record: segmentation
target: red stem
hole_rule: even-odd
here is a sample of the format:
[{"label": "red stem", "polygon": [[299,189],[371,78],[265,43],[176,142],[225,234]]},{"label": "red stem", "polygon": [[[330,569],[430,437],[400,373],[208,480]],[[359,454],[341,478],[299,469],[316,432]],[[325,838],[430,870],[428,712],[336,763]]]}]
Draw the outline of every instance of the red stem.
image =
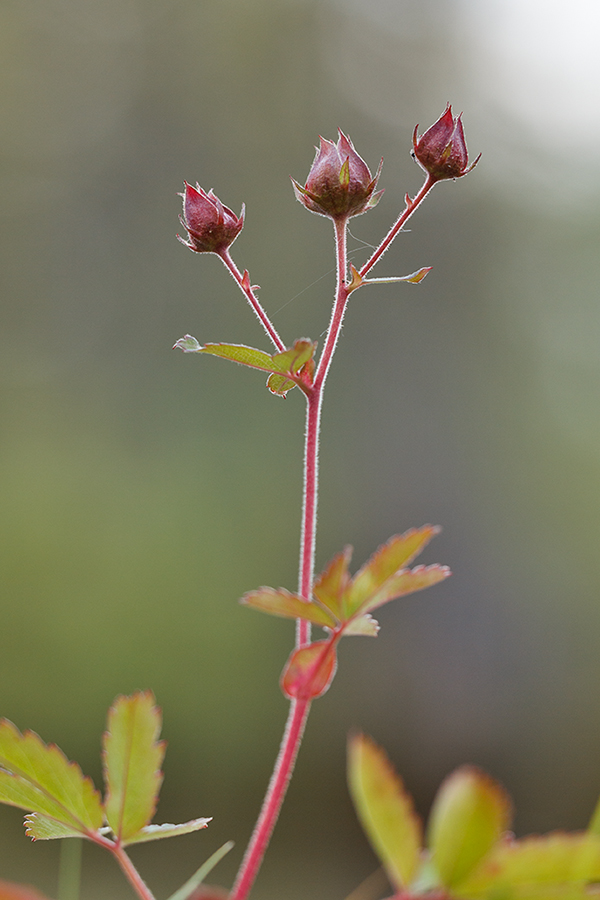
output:
[{"label": "red stem", "polygon": [[120,845],[114,844],[112,848],[112,852],[125,875],[135,891],[142,900],[155,900],[154,896],[141,877],[125,851]]},{"label": "red stem", "polygon": [[[336,298],[328,331],[313,387],[307,393],[307,411],[305,441],[303,506],[300,557],[299,590],[302,597],[310,598],[313,580],[316,532],[316,519],[318,488],[318,456],[320,423],[323,389],[337,342],[348,297],[348,291],[345,284],[347,268],[346,247],[347,220],[335,221],[337,268]],[[310,700],[292,700],[284,734],[269,786],[260,813],[230,896],[230,900],[246,900],[257,875],[280,811],[293,770],[310,707]],[[310,623],[298,619],[296,633],[296,647],[310,643]]]},{"label": "red stem", "polygon": [[281,352],[286,349],[285,345],[263,309],[250,284],[245,282],[243,277],[231,256],[227,248],[218,254],[226,267],[246,297],[251,306],[277,350]]},{"label": "red stem", "polygon": [[403,226],[424,199],[436,182],[435,178],[428,174],[424,183],[418,193],[412,200],[406,194],[406,206],[386,236],[369,259],[359,271],[359,276],[364,277],[379,260],[386,251]]}]

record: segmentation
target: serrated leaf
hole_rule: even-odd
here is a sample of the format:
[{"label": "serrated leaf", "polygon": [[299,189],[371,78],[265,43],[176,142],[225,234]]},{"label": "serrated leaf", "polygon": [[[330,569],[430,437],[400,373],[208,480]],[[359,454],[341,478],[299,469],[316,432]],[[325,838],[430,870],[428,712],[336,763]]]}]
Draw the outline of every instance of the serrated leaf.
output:
[{"label": "serrated leaf", "polygon": [[511,801],[502,787],[482,771],[472,766],[465,766],[452,773],[441,786],[435,799],[428,826],[428,843],[433,863],[443,885],[452,888],[463,881],[498,841],[511,824]]},{"label": "serrated leaf", "polygon": [[128,845],[143,843],[190,833],[206,828],[212,817],[200,818],[181,824],[152,824],[143,827],[134,835],[128,839],[123,841],[123,846]]},{"label": "serrated leaf", "polygon": [[4,719],[0,721],[0,801],[33,812],[40,813],[66,825],[84,835],[99,828],[103,821],[103,812],[99,796],[91,780],[84,776],[77,764],[69,761],[56,745],[46,745],[37,734],[29,731],[23,734],[11,723]]},{"label": "serrated leaf", "polygon": [[350,620],[349,624],[345,626],[343,632],[344,636],[366,636],[377,637],[380,627],[378,622],[370,614],[366,614]]},{"label": "serrated leaf", "polygon": [[267,587],[246,593],[239,602],[250,607],[273,615],[296,619],[300,618],[322,627],[335,628],[338,623],[328,611],[311,602],[304,599],[297,594],[293,594],[282,588],[277,590]]},{"label": "serrated leaf", "polygon": [[0,900],[48,900],[48,898],[32,886],[4,881],[0,881]]},{"label": "serrated leaf", "polygon": [[71,837],[76,837],[81,838],[82,834],[80,829],[76,829],[41,814],[37,813],[33,813],[26,816],[24,820],[26,835],[33,840],[47,840]]},{"label": "serrated leaf", "polygon": [[383,750],[365,735],[358,735],[350,740],[348,750],[348,776],[350,791],[359,820],[375,852],[383,865],[392,884],[400,891],[411,883],[417,871],[422,843],[422,825],[414,810],[412,800]]},{"label": "serrated leaf", "polygon": [[372,610],[402,596],[419,591],[442,581],[451,574],[450,568],[436,564],[429,566],[419,566],[412,569],[401,570],[386,581],[382,588],[360,606],[359,611],[364,612]]},{"label": "serrated leaf", "polygon": [[456,886],[456,895],[466,900],[498,897],[509,900],[576,900],[591,896],[586,883],[600,881],[600,838],[588,833],[554,833],[549,835],[528,837],[521,840],[506,839],[498,843],[469,876]]},{"label": "serrated leaf", "polygon": [[384,587],[386,581],[402,569],[406,568],[410,563],[439,531],[439,527],[427,525],[419,529],[411,529],[403,534],[394,536],[378,549],[353,578],[352,583],[345,602],[346,612],[351,615],[361,608],[373,595]]},{"label": "serrated leaf", "polygon": [[314,641],[309,645],[293,651],[284,669],[281,679],[281,687],[284,694],[290,699],[307,700],[315,699],[323,695],[328,689],[335,675],[337,665],[336,642],[331,640]]},{"label": "serrated leaf", "polygon": [[118,697],[109,711],[107,729],[103,739],[103,761],[106,790],[105,808],[107,821],[116,837],[124,843],[130,842],[151,820],[155,811],[162,779],[161,766],[165,751],[165,743],[157,741],[161,727],[161,715],[152,693],[148,691]]},{"label": "serrated leaf", "polygon": [[349,567],[352,554],[352,546],[346,546],[342,552],[333,557],[326,568],[318,577],[313,588],[313,594],[324,606],[331,610],[336,618],[341,619],[344,615],[344,609],[343,598],[350,582]]}]

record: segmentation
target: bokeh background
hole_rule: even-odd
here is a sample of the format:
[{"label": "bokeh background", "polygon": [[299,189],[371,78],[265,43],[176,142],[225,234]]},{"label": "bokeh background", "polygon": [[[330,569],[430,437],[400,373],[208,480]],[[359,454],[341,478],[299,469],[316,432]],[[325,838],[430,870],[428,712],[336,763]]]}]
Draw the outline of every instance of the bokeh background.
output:
[{"label": "bokeh background", "polygon": [[[303,397],[273,398],[258,373],[169,349],[184,334],[269,348],[259,325],[217,258],[192,254],[175,241],[183,178],[213,189],[235,210],[247,203],[247,225],[234,247],[237,263],[248,270],[284,339],[323,337],[334,282],[330,223],[307,213],[294,199],[288,177],[306,178],[319,132],[332,139],[342,126],[373,169],[384,155],[382,203],[352,225],[352,259],[362,263],[422,177],[409,155],[412,128],[432,124],[450,100],[463,115],[470,151],[484,156],[468,179],[439,185],[374,273],[381,276],[435,267],[422,286],[386,285],[354,295],[325,400],[318,565],[351,541],[357,566],[390,534],[430,521],[445,527],[422,560],[450,564],[455,576],[444,585],[384,608],[379,640],[347,640],[333,689],[315,705],[295,779],[254,894],[263,900],[343,899],[376,866],[347,801],[344,766],[346,733],[360,727],[385,745],[425,814],[439,781],[460,762],[477,762],[505,784],[515,799],[517,833],[584,827],[600,790],[600,308],[598,303],[600,214],[600,12],[591,0],[215,0],[3,0],[0,10],[2,260],[0,501],[0,713],[56,742],[100,782],[99,742],[108,705],[117,693],[151,687],[162,707],[169,746],[158,822],[214,815],[209,830],[132,853],[159,898],[168,895],[229,837],[238,844],[213,878],[229,886],[260,804],[287,711],[276,681],[292,644],[293,626],[237,606],[240,594],[262,584],[296,587],[303,420]],[[29,844],[17,809],[0,812],[0,878],[28,881],[55,897],[59,846]],[[93,847],[84,847],[83,900],[133,896],[111,860]]]}]

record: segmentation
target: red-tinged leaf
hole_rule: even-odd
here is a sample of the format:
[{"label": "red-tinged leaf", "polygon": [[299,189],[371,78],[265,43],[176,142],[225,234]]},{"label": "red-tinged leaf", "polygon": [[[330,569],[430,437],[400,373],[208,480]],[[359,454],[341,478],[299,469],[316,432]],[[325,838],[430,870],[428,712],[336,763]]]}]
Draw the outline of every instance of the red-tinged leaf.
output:
[{"label": "red-tinged leaf", "polygon": [[336,641],[325,640],[315,642],[307,646],[299,648],[292,653],[284,669],[281,679],[281,687],[284,694],[290,699],[311,700],[322,696],[328,689],[334,677],[337,666]]},{"label": "red-tinged leaf", "polygon": [[369,614],[365,614],[353,619],[343,628],[343,636],[366,636],[377,637],[380,627],[378,622]]},{"label": "red-tinged leaf", "polygon": [[161,766],[165,751],[165,743],[157,741],[161,727],[161,715],[152,693],[148,691],[118,697],[109,711],[107,729],[103,739],[103,759],[106,788],[105,808],[107,821],[116,837],[124,844],[130,842],[151,820],[155,811],[162,778]]},{"label": "red-tinged leaf", "polygon": [[412,800],[383,750],[366,736],[358,735],[350,740],[348,750],[348,776],[350,791],[359,820],[375,852],[383,865],[392,884],[400,891],[413,881],[419,865],[422,842],[422,825],[414,810]]},{"label": "red-tinged leaf", "polygon": [[381,606],[390,601],[399,597],[419,591],[438,583],[448,577],[452,573],[448,567],[434,564],[430,566],[419,566],[412,569],[401,570],[386,581],[382,588],[366,601],[359,609],[361,613]]},{"label": "red-tinged leaf", "polygon": [[352,546],[346,546],[342,552],[333,557],[327,567],[318,577],[313,588],[313,594],[320,602],[332,612],[337,619],[341,619],[344,615],[344,607],[343,598],[350,582],[350,577],[348,569],[352,554]]},{"label": "red-tinged leaf", "polygon": [[76,829],[43,815],[39,813],[33,813],[26,816],[24,820],[27,835],[34,841],[41,840],[48,840],[71,837],[76,837],[81,838],[82,835],[81,830]]},{"label": "red-tinged leaf", "polygon": [[296,619],[300,618],[322,627],[335,628],[338,623],[334,617],[326,610],[314,603],[304,599],[297,594],[293,594],[282,588],[277,590],[267,587],[262,587],[257,590],[246,593],[240,600],[241,603],[250,607],[273,615]]},{"label": "red-tinged leaf", "polygon": [[172,824],[148,825],[144,827],[133,836],[122,843],[125,845],[139,844],[194,832],[206,828],[208,824],[212,819],[210,818],[201,818],[177,825]]},{"label": "red-tinged leaf", "polygon": [[415,557],[439,531],[439,527],[427,525],[419,529],[411,529],[403,534],[394,536],[379,548],[355,576],[345,601],[346,610],[348,617],[353,614],[359,609],[378,591],[384,586],[385,582],[400,570],[406,568]]},{"label": "red-tinged leaf", "polygon": [[431,271],[432,267],[423,267],[412,274],[405,277],[404,281],[405,280],[410,283],[419,284],[427,275]]},{"label": "red-tinged leaf", "polygon": [[502,787],[482,771],[473,766],[465,766],[455,771],[444,781],[435,799],[428,826],[428,843],[433,864],[442,884],[449,888],[453,888],[467,877],[498,841],[511,824],[511,800]]},{"label": "red-tinged leaf", "polygon": [[293,347],[272,356],[273,374],[270,375],[267,381],[267,387],[272,393],[283,396],[298,383],[294,380],[290,379],[289,375],[299,376],[303,368],[313,358],[316,348],[316,344],[307,339],[300,339],[295,341]]},{"label": "red-tinged leaf", "polygon": [[0,881],[0,900],[48,900],[48,898],[32,886],[4,881]]},{"label": "red-tinged leaf", "polygon": [[69,761],[56,745],[47,745],[34,733],[29,731],[21,734],[15,726],[6,720],[0,720],[0,802],[19,807],[30,812],[36,812],[55,820],[84,835],[96,830],[103,824],[103,812],[99,796],[91,780],[83,775],[78,765]]},{"label": "red-tinged leaf", "polygon": [[582,832],[578,833],[553,833],[548,835],[527,837],[521,840],[507,839],[499,842],[468,877],[455,888],[457,896],[470,900],[478,898],[497,897],[519,900],[581,900],[597,895],[589,891],[588,882],[600,882],[600,837]]}]

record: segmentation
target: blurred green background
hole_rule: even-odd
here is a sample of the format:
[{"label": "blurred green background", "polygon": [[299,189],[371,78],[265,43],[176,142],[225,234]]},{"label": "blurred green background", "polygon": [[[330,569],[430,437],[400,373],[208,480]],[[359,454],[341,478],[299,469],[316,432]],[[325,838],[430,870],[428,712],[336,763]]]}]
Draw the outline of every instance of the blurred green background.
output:
[{"label": "blurred green background", "polygon": [[[287,711],[276,681],[292,643],[293,625],[240,608],[237,597],[260,584],[296,588],[304,409],[299,391],[284,402],[268,394],[258,373],[169,349],[181,335],[270,347],[259,325],[217,258],[192,254],[175,241],[183,178],[214,190],[236,212],[247,202],[247,223],[234,248],[284,339],[323,337],[334,281],[330,222],[308,214],[294,199],[288,177],[306,178],[319,133],[332,139],[342,126],[373,170],[383,154],[385,196],[376,210],[352,223],[352,259],[360,265],[422,178],[408,153],[414,124],[427,128],[450,102],[463,116],[471,155],[484,152],[479,167],[465,181],[440,185],[374,272],[379,276],[435,267],[424,283],[366,289],[353,296],[324,405],[318,566],[351,541],[357,566],[390,534],[431,521],[445,527],[422,560],[449,564],[455,573],[448,583],[382,609],[379,640],[346,641],[334,687],[315,705],[294,782],[254,895],[265,900],[341,899],[376,866],[346,798],[344,763],[346,734],[359,726],[388,748],[424,814],[440,780],[458,763],[477,762],[503,782],[516,800],[518,833],[584,826],[600,790],[600,320],[599,11],[595,1],[461,0],[5,0],[0,7],[2,258],[0,505],[1,606],[0,713],[56,742],[99,781],[99,742],[107,708],[116,693],[151,687],[162,705],[168,749],[158,822],[214,815],[208,831],[132,852],[158,898],[177,888],[212,850],[231,837],[238,844],[213,877],[230,885],[263,794]],[[32,881],[51,896],[56,892],[58,843],[30,845],[17,809],[0,812],[0,878]],[[83,900],[133,896],[112,862],[94,847],[85,847]]]}]

